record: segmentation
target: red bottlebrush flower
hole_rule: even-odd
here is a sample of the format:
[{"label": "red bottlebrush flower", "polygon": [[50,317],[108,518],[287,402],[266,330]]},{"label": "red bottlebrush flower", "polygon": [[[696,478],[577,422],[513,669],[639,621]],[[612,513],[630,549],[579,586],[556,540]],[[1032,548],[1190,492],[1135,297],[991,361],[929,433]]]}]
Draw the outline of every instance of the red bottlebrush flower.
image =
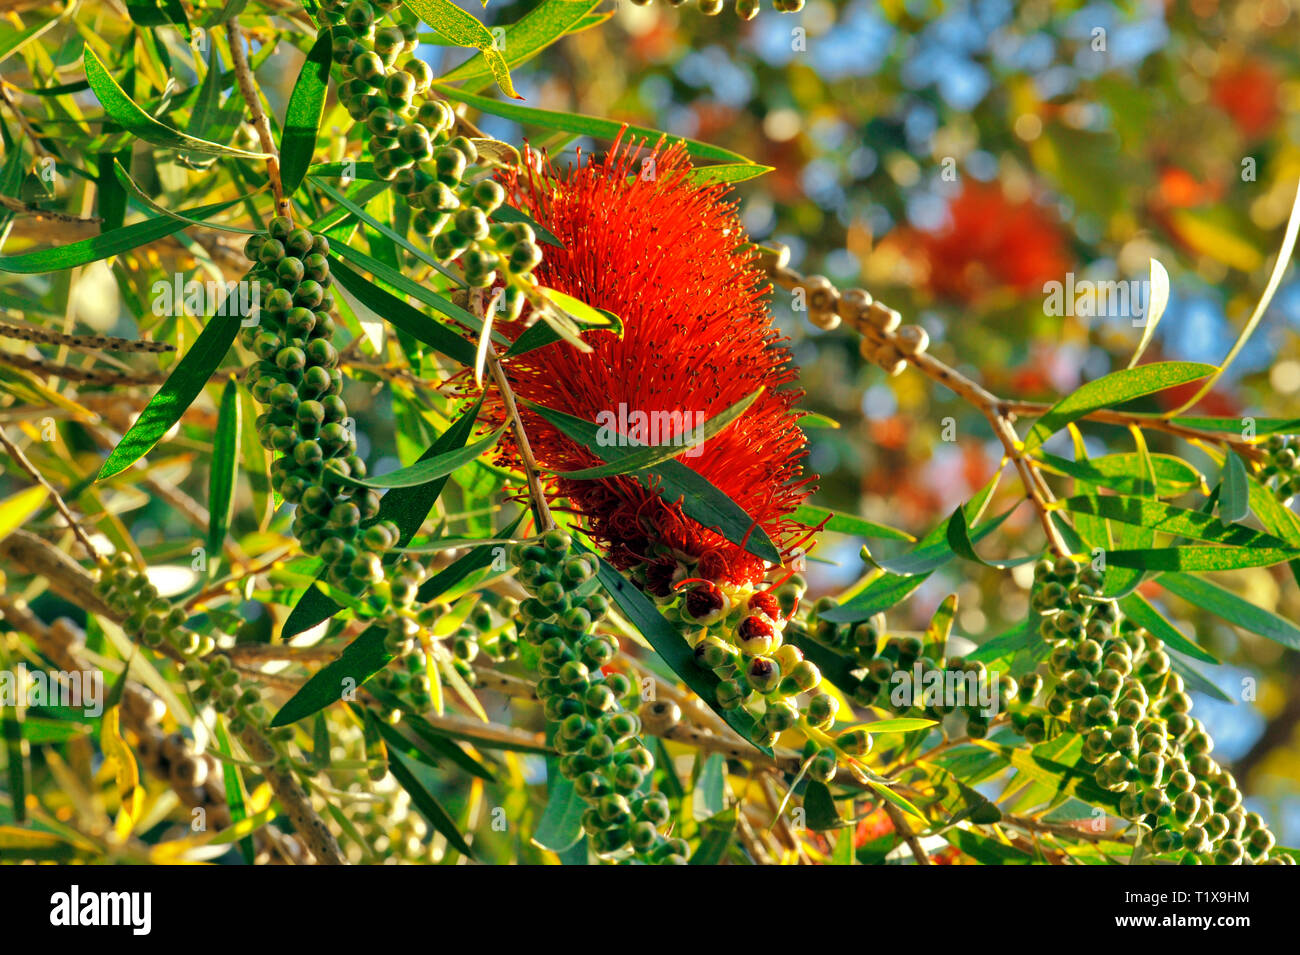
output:
[{"label": "red bottlebrush flower", "polygon": [[[557,236],[564,248],[548,247],[535,275],[541,283],[620,316],[625,334],[588,333],[589,354],[559,342],[508,360],[507,375],[521,398],[594,422],[602,415],[640,412],[668,422],[656,441],[667,443],[762,387],[764,392],[735,423],[677,460],[710,480],[753,518],[786,554],[808,530],[787,517],[812,490],[800,464],[807,445],[793,409],[800,396],[789,351],[773,326],[764,298],[770,290],[724,186],[694,183],[683,145],[642,151],[620,139],[603,159],[561,172],[548,164],[538,173],[529,166],[506,181],[514,203]],[[668,593],[677,559],[696,564],[690,576],[739,584],[753,584],[765,577],[764,561],[684,515],[681,509],[626,475],[596,481],[555,480],[554,490],[586,517],[591,534],[606,545],[610,561],[622,569],[647,564],[653,589]],[[560,472],[595,466],[600,460],[540,417],[524,409],[524,424],[540,466]],[[509,326],[502,330],[511,337],[523,329]]]},{"label": "red bottlebrush flower", "polygon": [[934,295],[962,302],[971,302],[1000,289],[1009,289],[1019,295],[1041,294],[1044,283],[1061,279],[1070,266],[1065,234],[1045,209],[1031,201],[1011,201],[999,186],[970,182],[950,201],[948,222],[936,232],[908,231],[902,235],[903,246],[911,249],[927,268],[925,284]]}]

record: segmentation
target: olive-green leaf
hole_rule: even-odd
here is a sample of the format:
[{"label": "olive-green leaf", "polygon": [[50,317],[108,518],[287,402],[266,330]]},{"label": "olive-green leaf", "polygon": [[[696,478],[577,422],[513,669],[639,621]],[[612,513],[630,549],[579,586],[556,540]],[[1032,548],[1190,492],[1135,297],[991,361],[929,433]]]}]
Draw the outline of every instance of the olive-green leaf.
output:
[{"label": "olive-green leaf", "polygon": [[126,131],[137,138],[159,146],[188,152],[249,159],[265,159],[265,153],[244,150],[203,140],[181,132],[153,118],[131,99],[112,77],[90,45],[85,45],[83,56],[83,62],[88,82],[109,117]]},{"label": "olive-green leaf", "polygon": [[332,31],[322,31],[310,50],[292,91],[287,107],[280,147],[281,178],[286,196],[294,193],[302,182],[311,163],[324,110],[332,58]]},{"label": "olive-green leaf", "polygon": [[498,45],[495,35],[476,18],[458,7],[449,0],[403,0],[404,4],[423,21],[444,37],[458,45],[479,49],[497,84],[504,93],[514,99],[521,99],[513,87],[510,77],[509,66]]},{"label": "olive-green leaf", "polygon": [[225,383],[219,407],[217,427],[213,441],[213,451],[210,468],[209,495],[209,521],[208,540],[209,568],[214,568],[221,553],[232,514],[239,463],[240,427],[240,408],[238,386],[233,376]]},{"label": "olive-green leaf", "polygon": [[1160,362],[1117,371],[1087,383],[1055,404],[1034,425],[1025,441],[1026,450],[1034,450],[1049,437],[1070,423],[1094,411],[1115,406],[1139,397],[1203,378],[1216,371],[1214,366],[1199,363],[1181,362]]},{"label": "olive-green leaf", "polygon": [[[209,318],[199,336],[131,427],[108,456],[97,475],[96,481],[103,481],[123,471],[150,451],[166,432],[177,422],[199,394],[228,352],[241,325],[241,317],[237,314],[217,314]],[[223,306],[217,306],[217,313],[225,312]]]}]

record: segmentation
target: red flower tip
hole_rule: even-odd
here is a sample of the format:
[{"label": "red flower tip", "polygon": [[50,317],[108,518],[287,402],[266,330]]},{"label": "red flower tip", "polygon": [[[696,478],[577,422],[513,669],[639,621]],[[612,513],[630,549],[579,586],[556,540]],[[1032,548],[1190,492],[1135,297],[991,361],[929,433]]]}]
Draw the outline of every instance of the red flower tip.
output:
[{"label": "red flower tip", "polygon": [[[506,365],[511,385],[520,397],[592,422],[618,420],[617,430],[627,435],[639,412],[661,427],[653,443],[670,443],[763,386],[759,398],[720,434],[678,456],[678,461],[704,476],[753,518],[785,554],[808,532],[788,516],[812,490],[800,464],[807,445],[793,407],[800,397],[789,351],[773,326],[764,298],[770,289],[724,185],[699,185],[682,144],[645,151],[620,139],[605,157],[562,172],[529,152],[524,168],[505,180],[512,201],[558,238],[563,248],[548,246],[535,275],[540,283],[620,316],[625,334],[588,333],[589,354],[560,342],[511,358]],[[691,576],[737,584],[753,584],[765,577],[765,562],[685,515],[681,508],[627,475],[598,480],[555,480],[553,490],[585,516],[591,534],[605,545],[611,562],[623,569],[644,565],[647,591],[666,597],[676,577]],[[562,472],[596,466],[600,460],[538,415],[522,411],[533,454],[543,468]],[[509,338],[523,332],[518,324],[501,329]]]}]

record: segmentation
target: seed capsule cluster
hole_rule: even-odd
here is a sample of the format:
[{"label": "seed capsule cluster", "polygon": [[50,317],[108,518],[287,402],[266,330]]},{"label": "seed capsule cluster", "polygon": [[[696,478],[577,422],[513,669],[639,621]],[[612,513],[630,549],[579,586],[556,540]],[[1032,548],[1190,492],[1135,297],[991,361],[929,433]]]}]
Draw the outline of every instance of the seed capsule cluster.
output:
[{"label": "seed capsule cluster", "polygon": [[1120,617],[1114,602],[1098,597],[1102,575],[1067,558],[1038,564],[1030,602],[1039,619],[1039,634],[1050,647],[1049,669],[1051,678],[1042,711],[1019,710],[1012,722],[1032,742],[1071,730],[1083,737],[1083,759],[1093,767],[1096,784],[1121,795],[1120,814],[1149,828],[1148,845],[1157,853],[1183,852],[1187,864],[1290,863],[1287,855],[1269,856],[1275,839],[1258,814],[1245,811],[1235,779],[1212,758],[1213,741],[1200,721],[1189,715],[1193,703],[1160,638]]},{"label": "seed capsule cluster", "polygon": [[1272,435],[1262,446],[1266,456],[1265,464],[1260,474],[1261,478],[1272,487],[1278,499],[1288,506],[1293,499],[1300,494],[1300,438]]},{"label": "seed capsule cluster", "polygon": [[[476,604],[467,619],[449,634],[439,634],[438,623],[451,609],[444,604],[435,602],[416,607],[416,592],[423,579],[430,575],[431,569],[405,556],[399,563],[390,582],[379,584],[381,598],[387,602],[385,648],[395,659],[374,678],[381,688],[408,702],[415,711],[427,710],[433,705],[432,682],[429,671],[430,658],[444,658],[469,687],[477,684],[473,662],[482,654],[496,664],[514,659],[519,655],[518,645],[508,625],[499,623],[492,609],[482,603]],[[500,604],[497,609],[508,621],[517,609],[512,599]]]},{"label": "seed capsule cluster", "polygon": [[[95,586],[96,593],[111,608],[125,615],[122,627],[133,640],[152,648],[167,648],[185,660],[180,674],[191,685],[190,692],[196,702],[213,706],[229,716],[231,733],[239,733],[250,724],[264,726],[269,716],[256,688],[244,684],[225,656],[214,654],[215,642],[210,636],[202,636],[184,626],[186,614],[161,596],[145,575],[136,569],[129,554],[119,552],[103,566]],[[282,742],[292,738],[293,728],[282,727],[267,731],[271,739]]]},{"label": "seed capsule cluster", "polygon": [[[852,681],[840,688],[859,706],[887,709],[900,716],[942,720],[960,712],[964,718],[966,735],[981,739],[988,734],[994,711],[1002,713],[1020,689],[1012,677],[990,673],[982,662],[957,656],[936,658],[926,653],[922,640],[915,636],[888,635],[883,614],[866,621],[845,626],[819,616],[836,603],[825,599],[813,607],[807,636],[851,659],[858,665],[852,672]],[[997,695],[997,707],[988,704],[994,691]],[[997,688],[987,687],[988,682],[995,680]]]},{"label": "seed capsule cluster", "polygon": [[264,294],[242,331],[242,343],[260,357],[249,369],[247,381],[253,397],[268,409],[256,419],[262,446],[279,454],[271,468],[272,488],[295,507],[293,529],[305,552],[322,558],[326,582],[357,597],[385,579],[380,556],[398,542],[398,527],[388,520],[364,526],[378,515],[380,499],[378,492],[346,482],[366,475],[365,461],[356,454],[356,442],[344,400],[338,352],[331,341],[335,330],[327,238],[293,226],[287,218],[272,219],[268,233],[250,237],[244,253],[258,263],[256,280],[272,291]]},{"label": "seed capsule cluster", "polygon": [[671,602],[661,598],[662,611],[668,619],[679,621],[694,650],[696,662],[719,677],[716,702],[725,709],[742,708],[756,720],[752,740],[762,746],[772,746],[782,732],[796,727],[804,719],[818,729],[828,728],[834,721],[838,706],[836,698],[819,690],[822,679],[821,671],[795,646],[784,641],[785,626],[804,587],[802,580],[789,581],[780,592],[759,591],[690,578],[678,582]]},{"label": "seed capsule cluster", "polygon": [[519,606],[523,637],[540,657],[538,692],[547,720],[553,725],[560,770],[589,805],[581,821],[597,855],[614,862],[635,860],[655,864],[683,864],[690,851],[685,840],[665,838],[659,829],[669,819],[669,801],[660,793],[646,791],[654,758],[640,740],[641,721],[630,709],[637,704],[636,686],[624,674],[602,670],[618,656],[617,638],[597,631],[596,624],[608,614],[608,601],[590,585],[596,570],[593,558],[574,552],[569,534],[554,529],[535,542],[512,546],[509,558],[518,571],[516,578],[530,595]]},{"label": "seed capsule cluster", "polygon": [[433,77],[429,65],[413,55],[417,42],[414,24],[379,25],[376,18],[400,5],[396,2],[326,0],[322,5],[326,13],[343,20],[333,27],[333,57],[346,77],[338,92],[351,117],[363,126],[377,177],[390,181],[414,212],[410,227],[430,240],[433,256],[444,263],[458,260],[470,288],[488,288],[498,283],[503,285],[502,309],[512,321],[521,315],[531,272],[543,257],[532,227],[525,223],[493,223],[490,218],[506,198],[503,188],[491,178],[474,181],[470,172],[482,159],[472,139],[456,134],[456,116],[446,101],[428,95]]}]

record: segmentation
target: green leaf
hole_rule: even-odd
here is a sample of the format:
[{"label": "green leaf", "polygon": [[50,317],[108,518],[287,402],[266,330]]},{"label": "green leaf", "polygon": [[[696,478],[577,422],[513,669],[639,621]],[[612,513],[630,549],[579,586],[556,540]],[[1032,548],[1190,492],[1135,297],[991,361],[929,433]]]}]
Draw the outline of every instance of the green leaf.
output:
[{"label": "green leaf", "polygon": [[265,159],[266,155],[206,141],[183,133],[154,119],[132,100],[111,76],[90,45],[84,46],[83,61],[87,79],[96,96],[110,118],[134,137],[162,147],[196,153],[250,159]]},{"label": "green leaf", "polygon": [[[345,648],[339,657],[315,673],[273,717],[271,726],[289,725],[343,699],[344,693],[354,691],[390,662],[392,657],[385,648],[386,626],[372,624]],[[494,547],[481,545],[422,583],[417,593],[417,601],[422,604],[431,602],[477,570],[490,565],[494,556]],[[504,528],[500,536],[508,536],[520,522],[522,515]]]},{"label": "green leaf", "polygon": [[504,202],[493,214],[493,218],[498,222],[509,223],[515,222],[529,225],[539,240],[554,247],[563,249],[563,245],[557,237],[547,229],[538,223],[530,216],[511,205]]},{"label": "green leaf", "polygon": [[1108,566],[1126,567],[1155,571],[1182,571],[1201,572],[1224,571],[1255,567],[1270,566],[1300,557],[1300,550],[1257,547],[1222,547],[1191,545],[1174,547],[1107,551],[1105,557]]},{"label": "green leaf", "polygon": [[[368,280],[336,258],[331,268],[331,276],[352,295],[391,324],[439,352],[467,367],[474,367],[475,347],[459,334]],[[332,250],[349,262],[370,272],[384,282],[458,321],[467,321],[470,328],[476,323],[472,316],[452,303],[430,292],[376,260],[345,245],[335,245]]]},{"label": "green leaf", "polygon": [[1100,496],[1081,495],[1063,499],[1059,505],[1069,512],[1095,515],[1123,523],[1188,538],[1238,547],[1287,548],[1287,542],[1273,536],[1239,525],[1222,523],[1212,516],[1199,511],[1175,507],[1149,498],[1112,495]]},{"label": "green leaf", "polygon": [[238,385],[232,375],[224,387],[219,407],[217,427],[213,442],[213,451],[210,468],[208,550],[210,571],[214,569],[222,551],[232,514],[239,465],[240,425],[240,411]]},{"label": "green leaf", "polygon": [[914,542],[916,538],[904,531],[851,515],[838,513],[826,508],[806,504],[798,507],[789,517],[793,520],[809,526],[823,525],[822,530],[869,538],[887,539]]},{"label": "green leaf", "polygon": [[1163,588],[1196,606],[1215,614],[1231,624],[1296,650],[1300,650],[1300,628],[1289,621],[1256,605],[1209,581],[1176,573],[1161,576],[1158,582]]},{"label": "green leaf", "polygon": [[[699,473],[672,459],[647,469],[636,477],[649,490],[658,490],[667,504],[678,503],[683,513],[707,528],[715,530],[732,542],[773,564],[780,564],[781,557],[765,531],[741,508]],[[600,446],[600,429],[593,423],[531,402],[523,401],[528,407],[551,423],[567,436],[610,463],[617,462],[637,453],[635,447]]]},{"label": "green leaf", "polygon": [[1032,452],[1050,436],[1070,423],[1094,411],[1115,406],[1136,398],[1206,377],[1215,370],[1213,366],[1198,363],[1180,362],[1161,362],[1117,371],[1087,383],[1070,395],[1058,402],[1036,422],[1025,441],[1025,449]]},{"label": "green leaf", "polygon": [[24,274],[33,274],[59,271],[81,266],[129,251],[179,232],[189,224],[225,210],[241,201],[236,199],[158,218],[152,218],[70,243],[13,256],[0,256],[0,271]]},{"label": "green leaf", "polygon": [[[199,394],[228,352],[240,327],[241,316],[219,314],[210,317],[192,347],[174,367],[168,378],[107,458],[97,475],[96,481],[103,481],[123,471],[149,452],[167,431],[177,422]],[[219,305],[216,312],[225,311]]]},{"label": "green leaf", "polygon": [[501,429],[468,446],[439,454],[387,474],[359,479],[351,477],[339,478],[345,483],[378,490],[394,488],[412,488],[427,485],[436,480],[443,478],[484,453],[494,445],[504,429]]},{"label": "green leaf", "polygon": [[819,613],[819,618],[839,623],[849,623],[864,620],[893,607],[912,593],[928,578],[929,574],[901,575],[885,573],[844,604]]},{"label": "green leaf", "polygon": [[474,858],[473,851],[460,833],[453,819],[441,805],[416,777],[398,754],[390,748],[388,755],[389,768],[398,783],[411,797],[412,802],[431,826],[445,838],[450,846],[470,858]]},{"label": "green leaf", "polygon": [[[398,526],[399,535],[396,547],[405,547],[419,530],[442,493],[446,483],[446,478],[411,487],[395,489],[383,495],[374,523],[391,520]],[[326,620],[341,608],[314,583],[294,607],[282,628],[281,638],[286,640]],[[472,432],[482,405],[482,398],[454,422],[445,432],[428,447],[418,460],[425,461],[462,447]]]},{"label": "green leaf", "polygon": [[1219,516],[1226,523],[1234,523],[1245,518],[1249,512],[1249,495],[1247,475],[1245,468],[1239,456],[1231,451],[1227,451],[1222,474],[1222,488],[1219,500]]},{"label": "green leaf", "polygon": [[496,44],[496,38],[479,20],[458,7],[449,0],[402,0],[419,18],[449,40],[459,45],[479,49],[487,66],[501,90],[513,99],[520,99],[511,82],[508,63]]},{"label": "green leaf", "polygon": [[112,167],[116,181],[143,206],[160,216],[173,218],[188,225],[195,225],[240,234],[251,235],[259,231],[221,223],[209,223],[163,207],[147,194],[143,190],[130,176],[119,160],[113,158]]},{"label": "green leaf", "polygon": [[1038,456],[1050,470],[1091,484],[1103,486],[1122,494],[1149,494],[1151,481],[1146,468],[1147,460],[1151,463],[1156,479],[1156,495],[1160,497],[1174,497],[1198,488],[1201,483],[1201,474],[1188,463],[1173,455],[1155,454],[1145,458],[1136,452],[1108,455],[1087,460],[1072,461],[1040,450]]},{"label": "green leaf", "polygon": [[809,828],[815,831],[826,831],[845,827],[851,825],[840,817],[827,786],[819,781],[813,780],[807,784],[804,795],[805,822]]},{"label": "green leaf", "polygon": [[607,140],[614,140],[622,133],[624,137],[643,138],[655,143],[664,136],[667,143],[682,142],[690,155],[698,159],[707,159],[730,163],[753,164],[746,157],[722,148],[683,137],[675,137],[651,128],[627,125],[617,121],[586,115],[528,107],[484,97],[438,83],[438,89],[441,94],[487,113],[522,123]]},{"label": "green leaf", "polygon": [[1215,664],[1220,662],[1217,658],[1181,633],[1168,619],[1143,596],[1135,592],[1127,595],[1118,601],[1118,605],[1125,615],[1135,623],[1149,631],[1170,647],[1206,663]]},{"label": "green leaf", "polygon": [[980,557],[974,549],[966,521],[963,507],[957,507],[948,520],[946,533],[947,543],[954,553],[968,560],[990,567],[1001,569],[1008,569],[1038,560],[1036,554],[1008,560],[990,560]]},{"label": "green leaf", "polygon": [[749,162],[712,165],[692,168],[685,178],[694,185],[703,186],[721,183],[732,184],[753,179],[774,171],[774,167]]},{"label": "green leaf", "polygon": [[292,91],[287,107],[280,145],[281,178],[286,196],[296,192],[306,174],[315,150],[319,127],[323,116],[332,61],[332,30],[322,30],[310,50]]},{"label": "green leaf", "polygon": [[[600,5],[601,0],[546,0],[515,23],[504,28],[499,46],[508,66],[512,68],[532,58],[552,43],[589,22],[589,14]],[[441,82],[462,83],[475,92],[493,80],[493,71],[481,52],[441,77]]]},{"label": "green leaf", "polygon": [[870,734],[905,733],[938,725],[935,720],[916,718],[892,718],[859,724],[855,724],[847,729],[860,729]]},{"label": "green leaf", "polygon": [[[697,427],[688,427],[675,437],[684,443],[637,446],[635,452],[623,457],[618,462],[575,471],[555,472],[556,476],[574,480],[586,480],[602,478],[643,470],[656,464],[675,458],[713,438],[744,413],[764,391],[761,386],[751,394],[730,406]],[[618,438],[607,435],[607,444],[612,445]]]},{"label": "green leaf", "polygon": [[547,805],[531,839],[540,848],[557,853],[561,853],[577,844],[585,833],[580,822],[587,807],[586,801],[577,793],[573,783],[560,772],[558,759],[551,757],[547,759],[549,791]]},{"label": "green leaf", "polygon": [[[720,680],[713,672],[702,667],[696,662],[693,650],[675,626],[665,619],[651,600],[599,555],[595,555],[599,562],[597,577],[626,618],[646,639],[658,654],[680,679],[745,740],[750,740],[755,730],[754,720],[740,707],[728,710],[718,706],[716,690]],[[769,754],[770,749],[756,747]]]}]

